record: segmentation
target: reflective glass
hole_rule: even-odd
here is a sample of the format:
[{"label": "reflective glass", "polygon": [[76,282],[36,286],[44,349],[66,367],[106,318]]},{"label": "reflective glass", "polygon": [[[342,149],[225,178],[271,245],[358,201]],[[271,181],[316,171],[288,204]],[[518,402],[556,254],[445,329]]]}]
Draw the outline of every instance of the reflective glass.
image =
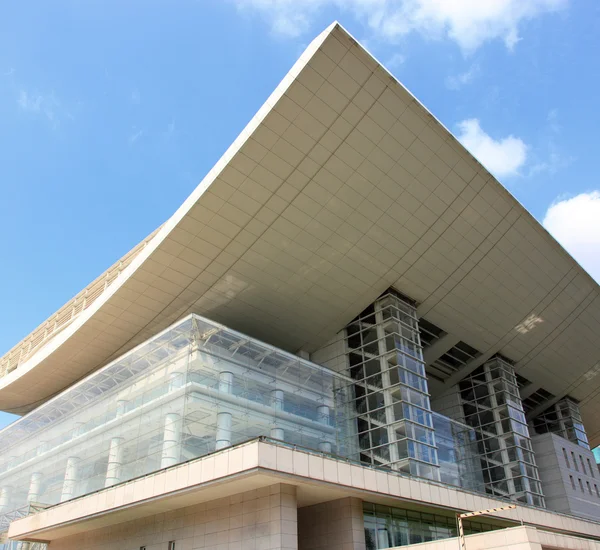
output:
[{"label": "reflective glass", "polygon": [[49,506],[260,436],[266,436],[320,451],[358,459],[354,421],[352,380],[328,369],[277,349],[198,316],[189,316],[68,389],[0,432],[0,490],[3,494],[1,515],[31,504]]}]

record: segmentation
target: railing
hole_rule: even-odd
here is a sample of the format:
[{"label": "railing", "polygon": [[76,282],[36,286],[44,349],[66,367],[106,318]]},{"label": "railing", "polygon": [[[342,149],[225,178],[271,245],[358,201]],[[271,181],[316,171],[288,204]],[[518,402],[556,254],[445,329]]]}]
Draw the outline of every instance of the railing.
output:
[{"label": "railing", "polygon": [[30,503],[26,505],[11,511],[5,512],[0,514],[0,533],[7,531],[11,522],[44,510],[49,506],[37,503]]},{"label": "railing", "polygon": [[[288,443],[266,436],[258,436],[236,444],[230,447],[214,451],[201,457],[197,457],[178,463],[175,467],[227,451],[233,448],[239,447],[257,442],[261,442],[283,447],[321,457],[333,459],[357,466],[383,472],[407,479],[415,480],[432,486],[453,489],[475,496],[489,498],[509,504],[516,504],[511,499],[458,487],[442,482],[420,478],[401,472],[336,455]],[[46,550],[47,545],[43,543],[32,543],[16,541],[10,541],[5,538],[7,528],[0,528],[0,550]],[[65,503],[59,503],[51,506],[37,505],[30,505],[8,513],[1,517],[15,516],[9,522]],[[532,505],[519,502],[517,507],[547,512],[560,517],[595,523],[589,519],[571,514],[567,514]],[[123,482],[117,485],[125,485],[154,476],[168,469],[162,468]],[[545,527],[544,531],[568,534],[573,534],[559,527],[555,528]],[[77,500],[107,490],[103,488],[74,498],[67,502]],[[518,520],[505,519],[509,522],[523,522]],[[593,538],[579,533],[579,536],[585,538]],[[28,509],[28,513],[23,512]]]},{"label": "railing", "polygon": [[31,503],[17,509],[0,514],[0,550],[46,550],[47,546],[46,543],[17,541],[8,540],[7,533],[11,522],[45,510],[48,506],[37,503]]},{"label": "railing", "polygon": [[159,230],[160,227],[114,264],[104,273],[73,298],[46,321],[0,358],[0,377],[4,377],[23,363],[38,349],[70,324],[80,314],[87,309],[117,280],[120,275],[149,243]]},{"label": "railing", "polygon": [[4,543],[0,543],[0,550],[47,550],[47,544],[39,542],[13,541],[9,540]]}]

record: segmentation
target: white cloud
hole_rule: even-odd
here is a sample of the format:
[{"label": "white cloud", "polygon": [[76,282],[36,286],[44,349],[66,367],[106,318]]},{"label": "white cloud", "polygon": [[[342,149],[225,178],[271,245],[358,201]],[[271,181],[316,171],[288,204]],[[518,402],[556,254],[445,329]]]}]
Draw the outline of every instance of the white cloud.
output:
[{"label": "white cloud", "polygon": [[273,31],[277,34],[293,37],[298,36],[308,31],[310,27],[312,18],[318,10],[330,3],[330,0],[232,0],[240,10],[256,10],[265,16],[268,20]]},{"label": "white cloud", "polygon": [[21,90],[18,101],[19,106],[22,110],[32,112],[40,112],[43,99],[41,95],[31,96],[25,90]]},{"label": "white cloud", "polygon": [[498,177],[506,177],[518,174],[519,169],[524,165],[527,157],[527,146],[522,140],[511,135],[501,139],[495,140],[482,130],[478,119],[468,119],[458,123],[459,133],[457,139],[491,172]]},{"label": "white cloud", "polygon": [[571,156],[563,153],[557,142],[560,137],[562,127],[559,122],[559,114],[557,109],[552,109],[547,116],[546,126],[542,130],[543,137],[539,149],[538,158],[533,162],[529,171],[529,176],[535,176],[541,174],[546,174],[553,175],[573,162],[574,158]]},{"label": "white cloud", "polygon": [[600,282],[600,191],[596,190],[588,193],[583,193],[571,198],[566,198],[553,203],[548,209],[542,224],[565,248],[596,281]]},{"label": "white cloud", "polygon": [[21,90],[17,102],[20,109],[25,112],[33,114],[45,116],[53,125],[57,125],[58,123],[57,111],[60,107],[59,103],[53,95],[46,96],[39,94],[29,94],[26,90]]},{"label": "white cloud", "polygon": [[479,66],[474,64],[466,71],[458,75],[454,75],[447,77],[446,82],[446,87],[452,90],[458,90],[464,86],[472,82],[479,72]]},{"label": "white cloud", "polygon": [[[128,140],[129,144],[132,145],[144,134],[144,130],[140,128],[140,130],[134,132],[129,135]],[[133,129],[135,130],[135,126]]]},{"label": "white cloud", "polygon": [[274,32],[284,35],[297,36],[309,30],[312,20],[319,11],[328,7],[336,8],[342,12],[349,12],[368,27],[379,38],[395,40],[412,32],[418,32],[429,38],[447,37],[456,42],[465,53],[472,52],[487,41],[501,39],[511,51],[519,40],[519,27],[526,21],[544,13],[557,11],[565,7],[569,0],[231,0],[242,10],[256,10],[267,18]]},{"label": "white cloud", "polygon": [[394,69],[399,67],[403,64],[404,64],[406,60],[406,56],[402,54],[398,53],[394,53],[384,64],[388,69]]}]

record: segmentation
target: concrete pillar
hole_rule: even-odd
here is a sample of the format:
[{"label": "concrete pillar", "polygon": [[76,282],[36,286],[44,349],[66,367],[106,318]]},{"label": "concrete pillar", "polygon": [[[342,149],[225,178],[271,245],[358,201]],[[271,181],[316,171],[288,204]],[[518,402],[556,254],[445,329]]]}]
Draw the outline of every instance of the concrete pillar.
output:
[{"label": "concrete pillar", "polygon": [[172,372],[169,376],[169,391],[172,391],[183,386],[184,384],[184,374],[180,372]]},{"label": "concrete pillar", "polygon": [[222,412],[217,414],[217,425],[216,442],[215,449],[217,450],[225,448],[231,445],[231,436],[232,414],[228,412]]},{"label": "concrete pillar", "polygon": [[[364,526],[363,505],[360,499],[352,497],[340,499],[310,506],[305,506],[297,510],[298,532],[298,549],[303,550],[310,548],[329,549],[347,548],[354,550],[366,550]],[[389,544],[386,539],[386,544],[376,548],[388,548]]]},{"label": "concrete pillar", "polygon": [[[124,437],[112,437],[110,442],[109,449],[106,475],[105,482],[105,487],[109,487],[118,483],[121,481],[121,472],[123,459],[124,443]],[[128,402],[127,400],[119,400],[117,403],[116,417],[119,418],[127,412]]]},{"label": "concrete pillar", "polygon": [[0,489],[0,512],[5,511],[3,512],[9,511],[10,506],[10,502],[12,494],[12,486],[5,486]]},{"label": "concrete pillar", "polygon": [[121,416],[127,412],[128,401],[126,400],[120,400],[118,401],[117,402],[117,417]]},{"label": "concrete pillar", "polygon": [[[281,390],[272,390],[271,393],[271,405],[274,409],[279,410],[283,410],[284,406],[284,392]],[[277,427],[273,427],[270,432],[270,436],[274,439],[283,440],[285,439],[285,433],[283,429]]]},{"label": "concrete pillar", "polygon": [[[317,408],[318,418],[318,422],[329,426],[330,418],[330,409],[328,405],[322,405]],[[324,440],[319,443],[319,450],[326,453],[331,453],[332,449],[329,441]]]},{"label": "concrete pillar", "polygon": [[60,501],[63,502],[72,498],[75,496],[80,473],[79,470],[79,465],[80,459],[77,457],[69,457],[67,460],[64,479],[62,492]]},{"label": "concrete pillar", "polygon": [[36,472],[31,474],[30,483],[27,498],[27,502],[30,503],[34,502],[38,502],[41,490],[42,473]]},{"label": "concrete pillar", "polygon": [[113,437],[110,442],[106,477],[105,482],[105,487],[109,487],[118,483],[121,481],[121,473],[123,458],[123,448],[124,438],[120,437]]},{"label": "concrete pillar", "polygon": [[219,391],[225,393],[231,394],[233,385],[233,374],[230,372],[224,371],[219,374]]},{"label": "concrete pillar", "polygon": [[36,456],[39,456],[48,451],[50,447],[49,448],[49,443],[45,441],[41,441],[38,445],[36,449]]},{"label": "concrete pillar", "polygon": [[279,410],[283,410],[284,406],[284,394],[283,390],[272,390],[271,393],[271,405],[274,409]]},{"label": "concrete pillar", "polygon": [[180,415],[176,413],[168,413],[165,417],[162,455],[161,460],[161,468],[166,468],[179,463],[182,432],[181,421]]},{"label": "concrete pillar", "polygon": [[[228,412],[219,412],[217,415],[217,428],[215,449],[217,450],[222,449],[231,445],[231,436],[232,414]],[[220,373],[219,378],[219,391],[225,393],[231,394],[233,387],[233,373],[225,371]]]},{"label": "concrete pillar", "polygon": [[77,422],[74,427],[72,433],[71,437],[72,439],[76,438],[80,436],[84,433],[85,423],[81,422]]}]

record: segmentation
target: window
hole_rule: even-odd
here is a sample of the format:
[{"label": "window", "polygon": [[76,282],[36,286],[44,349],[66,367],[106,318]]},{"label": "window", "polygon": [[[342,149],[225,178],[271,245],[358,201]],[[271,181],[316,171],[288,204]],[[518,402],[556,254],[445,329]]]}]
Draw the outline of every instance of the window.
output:
[{"label": "window", "polygon": [[572,460],[574,465],[575,470],[578,471],[579,471],[579,469],[576,460],[575,455],[573,451],[571,451]]},{"label": "window", "polygon": [[567,453],[565,448],[562,448],[563,453],[565,460],[567,468],[570,468],[570,465]]},{"label": "window", "polygon": [[140,550],[146,550],[146,546],[140,546]]},{"label": "window", "polygon": [[[578,478],[579,485],[582,493],[585,493],[584,487],[581,478]],[[169,550],[174,550],[174,548],[172,549],[170,548]]]},{"label": "window", "polygon": [[573,476],[571,475],[569,476],[572,487],[572,488],[575,492],[576,488]]},{"label": "window", "polygon": [[589,481],[586,481],[587,486],[589,494],[592,495],[592,493],[591,486]]},{"label": "window", "polygon": [[169,541],[168,546],[168,550],[175,550],[175,541]]},{"label": "window", "polygon": [[590,471],[590,475],[594,478],[595,478],[594,469],[592,466],[591,462],[589,458],[587,458],[588,467]]},{"label": "window", "polygon": [[[457,536],[455,518],[425,513],[363,502],[363,507],[366,550],[382,550],[395,547],[452,538]],[[490,531],[497,529],[497,527],[484,522],[470,521],[463,521],[465,535]]]},{"label": "window", "polygon": [[582,471],[585,475],[586,473],[586,469],[584,463],[583,457],[580,455],[579,455]]},{"label": "window", "polygon": [[597,485],[595,484],[594,483],[595,490],[598,497],[600,498],[600,492]]}]

